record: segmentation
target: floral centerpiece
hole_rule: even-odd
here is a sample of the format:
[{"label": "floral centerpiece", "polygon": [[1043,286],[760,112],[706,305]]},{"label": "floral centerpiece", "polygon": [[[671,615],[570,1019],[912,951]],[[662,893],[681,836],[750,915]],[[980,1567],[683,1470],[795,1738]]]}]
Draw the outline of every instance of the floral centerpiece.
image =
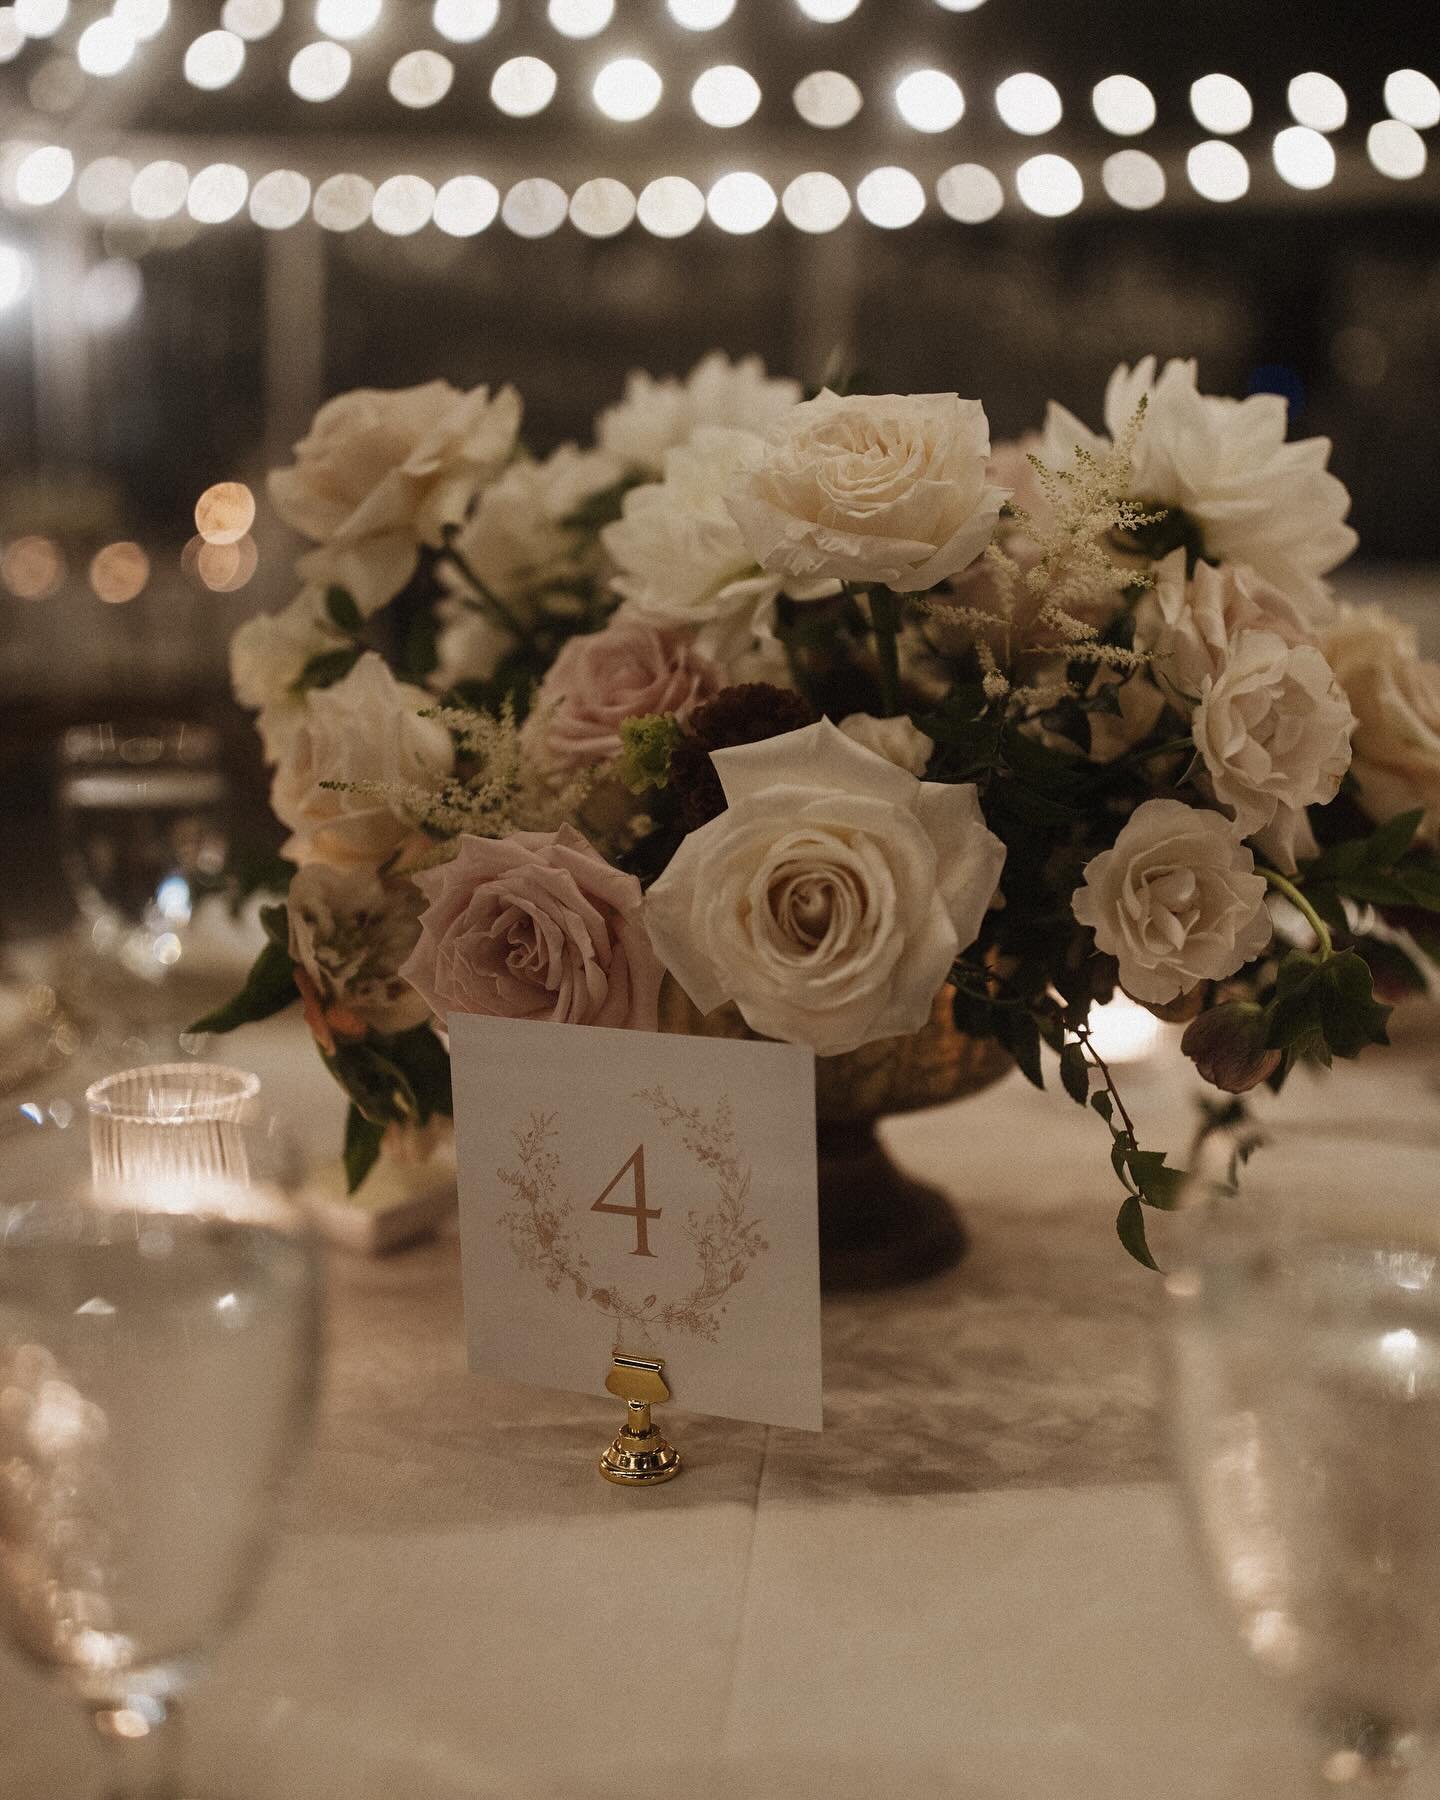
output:
[{"label": "floral centerpiece", "polygon": [[237,696],[257,713],[294,878],[264,916],[270,940],[241,994],[200,1026],[223,1031],[297,1001],[350,1106],[344,1155],[353,1187],[392,1135],[426,1129],[451,1108],[444,1020],[453,1011],[654,1030],[663,989],[680,987],[698,1018],[733,1007],[745,1029],[835,1057],[923,1030],[940,1001],[970,1040],[994,1040],[1037,1086],[1053,1052],[1062,1089],[1108,1127],[1125,1248],[1148,1262],[1143,1208],[1174,1205],[1182,1176],[1139,1130],[1091,1036],[1091,1010],[1121,989],[1166,1019],[1188,1021],[1183,1046],[1206,1078],[1230,1095],[1386,1041],[1387,998],[1423,985],[1440,905],[1440,669],[1381,611],[1338,606],[1325,579],[1356,542],[1324,439],[1289,441],[1283,400],[1206,396],[1191,362],[1117,369],[1100,434],[1055,405],[1033,439],[993,446],[981,403],[952,394],[813,393],[715,354],[682,380],[635,375],[588,445],[529,454],[513,390],[358,392],[328,402],[269,489],[278,513],[307,539],[294,603],[237,631],[232,662]]}]

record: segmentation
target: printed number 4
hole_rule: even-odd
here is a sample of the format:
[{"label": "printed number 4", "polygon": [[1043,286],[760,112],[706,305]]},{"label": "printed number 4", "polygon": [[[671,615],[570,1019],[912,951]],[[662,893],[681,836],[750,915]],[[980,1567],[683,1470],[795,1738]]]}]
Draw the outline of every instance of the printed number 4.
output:
[{"label": "printed number 4", "polygon": [[[635,1218],[636,1226],[636,1246],[632,1255],[655,1257],[648,1243],[648,1222],[661,1216],[663,1209],[648,1209],[646,1201],[644,1144],[638,1147],[621,1167],[592,1206],[591,1211]],[[608,1197],[628,1173],[633,1171],[634,1204],[628,1206],[610,1203]]]}]

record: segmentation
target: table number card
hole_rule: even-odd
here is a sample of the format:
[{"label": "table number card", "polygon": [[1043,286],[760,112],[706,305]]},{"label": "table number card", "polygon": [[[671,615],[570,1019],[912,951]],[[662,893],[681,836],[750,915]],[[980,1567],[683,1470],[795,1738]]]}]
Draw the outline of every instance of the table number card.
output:
[{"label": "table number card", "polygon": [[677,1408],[818,1431],[822,1419],[813,1055],[793,1046],[451,1015],[451,1039],[469,1364],[474,1373],[601,1395],[613,1352],[663,1359]]}]

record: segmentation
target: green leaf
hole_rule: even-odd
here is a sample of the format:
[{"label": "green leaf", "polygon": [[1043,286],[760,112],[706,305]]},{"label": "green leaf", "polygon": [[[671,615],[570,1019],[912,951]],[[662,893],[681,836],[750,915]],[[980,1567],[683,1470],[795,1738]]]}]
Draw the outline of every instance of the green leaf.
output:
[{"label": "green leaf", "polygon": [[1368,841],[1369,861],[1372,866],[1383,868],[1393,867],[1410,848],[1424,817],[1424,809],[1415,809],[1395,816],[1377,830]]},{"label": "green leaf", "polygon": [[1188,1171],[1168,1167],[1164,1153],[1131,1148],[1124,1152],[1124,1162],[1144,1202],[1161,1210],[1173,1210],[1179,1206],[1189,1175]]},{"label": "green leaf", "polygon": [[325,605],[328,615],[337,628],[351,636],[358,635],[363,627],[363,619],[357,604],[347,589],[333,584],[326,590]]},{"label": "green leaf", "polygon": [[277,943],[268,942],[260,953],[239,993],[221,1006],[189,1027],[189,1033],[225,1033],[271,1016],[298,1000],[299,996],[293,977],[293,964],[287,950]]},{"label": "green leaf", "polygon": [[1387,1023],[1392,1008],[1375,1001],[1372,974],[1363,958],[1352,950],[1330,959],[1317,986],[1321,1022],[1328,1048],[1341,1058],[1354,1058],[1369,1044],[1388,1044]]},{"label": "green leaf", "polygon": [[421,1110],[419,1100],[407,1075],[392,1058],[385,1055],[370,1042],[342,1044],[333,1056],[326,1059],[332,1073],[355,1105],[372,1122],[387,1124],[419,1119]]},{"label": "green leaf", "polygon": [[1130,1195],[1122,1204],[1117,1215],[1116,1224],[1117,1235],[1127,1252],[1138,1262],[1151,1271],[1161,1272],[1148,1247],[1143,1209],[1139,1200]]},{"label": "green leaf", "polygon": [[995,1017],[996,1035],[1014,1058],[1021,1071],[1034,1087],[1044,1090],[1044,1081],[1041,1059],[1039,1028],[1034,1018],[1027,1012],[1018,1007],[996,1008]]},{"label": "green leaf", "polygon": [[1095,1093],[1090,1099],[1089,1104],[1106,1123],[1113,1126],[1113,1106],[1109,1092],[1102,1090]]},{"label": "green leaf", "polygon": [[344,1142],[343,1158],[347,1181],[347,1192],[353,1194],[358,1190],[378,1158],[386,1127],[367,1118],[353,1103],[347,1111]]},{"label": "green leaf", "polygon": [[291,691],[297,694],[334,685],[345,677],[355,665],[361,654],[360,646],[347,646],[342,648],[319,652],[308,660],[292,687]]},{"label": "green leaf", "polygon": [[391,1063],[402,1072],[418,1104],[418,1122],[425,1123],[433,1115],[451,1116],[453,1111],[450,1059],[443,1045],[429,1026],[424,1024],[379,1041]]},{"label": "green leaf", "polygon": [[1083,1107],[1088,1103],[1090,1070],[1081,1045],[1073,1042],[1065,1045],[1060,1055],[1060,1069],[1062,1085],[1070,1098]]}]

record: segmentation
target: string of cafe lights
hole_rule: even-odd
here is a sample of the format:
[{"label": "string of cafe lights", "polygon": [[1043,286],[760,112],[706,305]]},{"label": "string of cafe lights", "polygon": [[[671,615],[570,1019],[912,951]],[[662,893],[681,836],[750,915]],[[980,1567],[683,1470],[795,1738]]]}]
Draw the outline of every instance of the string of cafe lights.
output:
[{"label": "string of cafe lights", "polygon": [[[0,198],[20,210],[43,210],[70,196],[82,212],[99,221],[126,219],[145,226],[221,225],[246,215],[262,229],[285,230],[310,217],[325,230],[344,234],[366,225],[400,238],[432,226],[452,237],[475,236],[497,220],[519,237],[544,238],[568,221],[587,237],[610,237],[637,223],[657,238],[683,237],[708,218],[722,231],[745,236],[781,216],[802,232],[835,230],[855,212],[875,227],[898,229],[918,221],[931,203],[922,179],[901,163],[879,165],[848,185],[823,168],[798,173],[779,190],[759,171],[734,168],[703,189],[683,174],[662,174],[634,186],[609,175],[583,180],[571,192],[547,177],[526,177],[501,187],[472,171],[435,182],[416,172],[376,181],[361,173],[268,169],[255,176],[234,162],[213,162],[194,172],[168,156],[136,164],[119,154],[100,155],[82,165],[63,144],[13,140],[0,146]],[[1215,72],[1192,84],[1189,109],[1207,136],[1184,155],[1185,179],[1202,201],[1227,205],[1251,191],[1252,160],[1233,140],[1254,122],[1253,98],[1236,78]],[[1349,98],[1334,78],[1311,70],[1290,81],[1286,97],[1294,123],[1275,133],[1269,152],[1276,176],[1292,189],[1317,190],[1334,180],[1338,164],[1330,136],[1348,121]],[[1384,114],[1368,128],[1365,151],[1374,170],[1396,182],[1421,176],[1429,160],[1423,132],[1440,123],[1440,87],[1423,71],[1399,68],[1384,81]],[[323,37],[299,48],[288,65],[289,86],[302,98],[320,105],[344,91],[353,68],[349,44],[369,34],[383,18],[383,0],[315,0],[310,12]],[[247,45],[270,35],[284,19],[284,0],[223,0],[220,27],[190,40],[182,56],[184,78],[202,91],[229,85],[244,69]],[[99,80],[117,73],[170,22],[170,0],[114,0],[111,11],[80,31],[71,67]],[[921,67],[895,80],[888,94],[898,120],[935,141],[967,116],[960,82],[943,70]],[[1082,170],[1069,158],[1047,150],[1023,159],[1010,176],[1016,201],[1040,217],[1061,218],[1090,199]],[[591,80],[590,100],[612,122],[638,122],[659,106],[666,84],[650,62],[630,55],[604,62]],[[737,64],[715,64],[692,82],[689,106],[704,124],[724,132],[746,124],[762,104],[759,81]],[[1020,138],[1037,139],[1058,128],[1066,114],[1061,94],[1048,78],[1027,70],[999,82],[992,99],[1001,124]],[[1005,209],[1007,190],[994,168],[968,160],[943,169],[932,182],[940,212],[961,224],[980,225]],[[1170,178],[1158,157],[1132,144],[1103,158],[1098,187],[1117,207],[1143,212],[1165,200]],[[830,68],[803,76],[790,96],[799,119],[819,132],[836,133],[858,116],[866,98],[852,77]],[[542,113],[556,97],[559,76],[542,57],[509,57],[493,71],[489,95],[499,111],[521,119]],[[1155,95],[1138,77],[1116,73],[1095,84],[1089,106],[1104,132],[1130,140],[1157,124]],[[394,59],[386,84],[392,99],[411,110],[436,105],[450,92],[455,65],[439,51],[414,48]],[[0,60],[11,60],[28,41],[55,37],[70,16],[70,0],[17,0],[0,8]],[[500,0],[432,0],[431,25],[452,45],[474,44],[488,34],[500,17]],[[569,39],[595,38],[615,16],[614,0],[547,0],[548,23]],[[736,0],[665,0],[672,21],[692,33],[714,30],[733,14]],[[0,244],[0,306],[21,296],[27,280],[23,252]],[[862,0],[792,0],[815,23],[837,22],[856,13]],[[985,0],[934,0],[946,12],[972,11]]]}]

